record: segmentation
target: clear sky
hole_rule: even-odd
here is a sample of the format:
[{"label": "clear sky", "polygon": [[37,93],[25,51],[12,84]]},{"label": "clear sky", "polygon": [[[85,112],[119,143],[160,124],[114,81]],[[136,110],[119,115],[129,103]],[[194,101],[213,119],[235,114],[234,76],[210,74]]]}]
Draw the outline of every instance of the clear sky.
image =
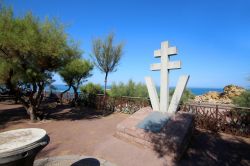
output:
[{"label": "clear sky", "polygon": [[[159,85],[160,79],[160,71],[149,71],[150,64],[160,62],[160,60],[153,57],[153,50],[160,48],[161,41],[168,40],[172,46],[177,46],[178,50],[178,55],[174,56],[171,60],[182,60],[182,69],[178,70],[172,71],[170,75],[170,85],[175,86],[179,76],[183,74],[190,74],[189,87],[212,87],[221,88],[228,84],[235,84],[247,87],[250,83],[245,80],[250,74],[250,0],[104,0],[67,0],[4,0],[5,4],[12,5],[16,15],[22,15],[28,11],[32,11],[34,15],[38,16],[42,19],[46,17],[56,17],[64,23],[68,25],[67,32],[71,37],[81,42],[81,49],[85,52],[82,57],[89,58],[91,51],[92,40],[97,37],[104,37],[111,32],[115,32],[117,41],[121,41],[125,42],[124,55],[116,72],[111,74],[108,78],[108,84],[114,81],[118,82],[121,81],[126,82],[130,79],[140,82],[144,82],[144,76],[152,76],[155,82]],[[88,80],[96,83],[103,84],[104,75],[95,69],[92,77]],[[55,76],[56,83],[60,84],[62,82],[59,76]]]}]

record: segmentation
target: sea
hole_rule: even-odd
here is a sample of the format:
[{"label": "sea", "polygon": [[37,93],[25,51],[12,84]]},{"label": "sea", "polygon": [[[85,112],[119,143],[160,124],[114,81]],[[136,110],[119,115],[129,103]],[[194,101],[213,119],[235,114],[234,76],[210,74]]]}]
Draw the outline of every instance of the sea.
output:
[{"label": "sea", "polygon": [[[191,91],[194,95],[201,95],[206,93],[210,91],[223,92],[223,88],[200,88],[188,87],[189,91],[190,89]],[[57,92],[62,92],[68,88],[68,86],[60,84],[60,85],[58,84],[54,84],[56,85],[53,85],[52,91]],[[50,87],[46,87],[45,89],[46,91],[50,91],[51,88]],[[107,86],[107,89],[110,89],[111,87],[112,86]],[[73,90],[71,87],[70,92],[73,92]],[[159,89],[159,87],[156,88]],[[172,88],[174,87],[169,87]]]}]

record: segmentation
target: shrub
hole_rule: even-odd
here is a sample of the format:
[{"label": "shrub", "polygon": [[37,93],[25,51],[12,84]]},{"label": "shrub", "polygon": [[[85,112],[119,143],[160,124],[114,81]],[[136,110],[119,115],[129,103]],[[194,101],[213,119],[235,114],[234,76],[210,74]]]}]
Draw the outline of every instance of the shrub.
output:
[{"label": "shrub", "polygon": [[137,83],[137,84],[131,80],[129,80],[127,84],[125,84],[121,82],[118,85],[115,83],[112,84],[111,89],[109,93],[111,97],[119,97],[123,96],[136,97],[148,97],[148,93],[146,85],[141,83]]},{"label": "shrub", "polygon": [[102,85],[91,83],[89,83],[85,85],[80,87],[81,94],[80,97],[81,101],[85,104],[83,105],[90,106],[95,106],[95,101],[97,94],[103,94],[103,90],[101,86]]},{"label": "shrub", "polygon": [[232,99],[234,104],[237,106],[244,107],[250,107],[250,90],[248,90],[244,92],[239,96],[235,97]]}]

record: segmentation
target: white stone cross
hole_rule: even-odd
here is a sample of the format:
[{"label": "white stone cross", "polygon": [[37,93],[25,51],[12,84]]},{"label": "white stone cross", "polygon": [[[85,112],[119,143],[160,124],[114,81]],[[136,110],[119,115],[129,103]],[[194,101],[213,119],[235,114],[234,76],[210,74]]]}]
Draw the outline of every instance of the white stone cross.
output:
[{"label": "white stone cross", "polygon": [[153,71],[161,71],[160,88],[160,103],[159,101],[157,92],[153,81],[151,77],[145,77],[145,79],[147,86],[153,110],[158,111],[164,112],[173,113],[175,112],[178,106],[180,99],[185,88],[188,80],[189,76],[184,76],[180,77],[179,81],[171,101],[170,106],[168,106],[169,104],[169,71],[173,69],[180,69],[181,67],[181,62],[179,61],[175,61],[171,62],[169,58],[169,56],[178,54],[177,53],[177,51],[176,47],[169,47],[169,45],[168,41],[166,41],[161,43],[161,49],[157,50],[154,51],[154,57],[158,58],[159,56],[161,59],[161,63],[152,64],[150,68]]}]

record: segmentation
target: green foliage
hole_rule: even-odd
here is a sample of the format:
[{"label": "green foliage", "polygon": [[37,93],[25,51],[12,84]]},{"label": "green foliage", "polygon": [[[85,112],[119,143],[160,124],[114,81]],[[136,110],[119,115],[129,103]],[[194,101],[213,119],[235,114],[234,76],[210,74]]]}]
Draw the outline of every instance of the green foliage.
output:
[{"label": "green foliage", "polygon": [[[181,104],[182,104],[189,101],[190,99],[194,99],[195,95],[190,91],[192,90],[186,89],[185,89],[181,98],[180,103]],[[171,89],[170,92],[170,98],[173,96],[174,92],[175,89]]]},{"label": "green foliage", "polygon": [[248,90],[244,92],[239,96],[233,98],[233,102],[236,106],[243,107],[249,107],[250,109],[250,90]]},{"label": "green foliage", "polygon": [[81,95],[81,99],[84,104],[84,105],[89,106],[93,106],[91,107],[95,106],[96,102],[95,104],[95,99],[98,93],[99,94],[103,94],[103,90],[101,86],[102,85],[97,84],[89,83],[85,85],[80,87]]},{"label": "green foliage", "polygon": [[5,61],[4,60],[0,58],[0,84],[5,84],[6,82],[7,76],[8,78],[8,73],[10,72],[10,68],[11,68],[10,64]]},{"label": "green foliage", "polygon": [[94,63],[101,72],[105,73],[105,83],[104,96],[106,93],[107,78],[109,73],[114,72],[117,70],[117,67],[122,56],[123,52],[123,44],[119,44],[116,46],[114,46],[114,36],[115,35],[111,34],[103,41],[101,39],[97,39],[93,41],[93,52],[94,56],[92,56]]},{"label": "green foliage", "polygon": [[103,94],[103,90],[100,84],[89,83],[85,85],[80,87],[80,90],[82,93],[92,95]]},{"label": "green foliage", "polygon": [[114,40],[114,36],[115,35],[111,34],[105,39],[105,41],[100,40],[102,39],[97,39],[93,41],[93,49],[94,57],[92,57],[96,60],[94,61],[96,66],[104,73],[111,72],[115,71],[118,64],[121,58],[122,54],[123,45],[121,44],[119,44],[116,46],[113,45]]},{"label": "green foliage", "polygon": [[61,96],[66,92],[72,87],[74,91],[74,98],[72,102],[72,104],[76,106],[77,105],[79,104],[78,99],[78,91],[77,93],[80,84],[84,81],[88,81],[86,79],[91,76],[92,76],[91,71],[93,70],[93,66],[89,61],[81,59],[75,59],[71,61],[68,64],[60,70],[59,73],[65,82],[69,87],[69,88],[62,93]]},{"label": "green foliage", "polygon": [[13,94],[15,87],[17,86],[19,77],[17,73],[18,73],[18,69],[15,64],[5,60],[0,57],[0,86],[1,84],[5,86],[4,91],[10,93],[8,94]]},{"label": "green foliage", "polygon": [[91,71],[93,70],[93,66],[89,61],[81,59],[74,59],[64,66],[59,72],[59,73],[63,79],[67,84],[69,86],[73,86],[78,87],[82,81],[86,81],[86,77],[87,78],[91,76],[92,76]]},{"label": "green foliage", "polygon": [[[33,117],[30,119],[34,120],[36,119],[34,109],[38,109],[39,104],[42,99],[41,95],[44,87],[52,81],[52,76],[53,72],[57,72],[59,70],[67,63],[73,59],[80,57],[81,53],[77,44],[73,42],[69,42],[69,39],[64,30],[64,26],[55,19],[50,19],[46,18],[45,21],[41,21],[30,13],[20,17],[14,17],[12,9],[1,5],[0,10],[0,57],[2,61],[0,69],[0,78],[1,82],[9,83],[7,87],[12,87],[12,89],[18,89],[17,85],[13,84],[17,79],[19,85],[26,87],[30,86],[32,89],[28,97],[24,99],[21,97],[25,97],[24,93],[18,93],[21,101],[28,110],[33,110],[29,112]],[[2,70],[6,67],[7,70]]]},{"label": "green foliage", "polygon": [[110,92],[110,96],[115,97],[127,96],[134,97],[148,97],[148,93],[146,85],[145,85],[141,83],[136,84],[136,83],[131,80],[129,80],[127,84],[121,83],[118,84],[118,85],[115,83],[112,84]]},{"label": "green foliage", "polygon": [[19,70],[18,69],[20,78],[23,82],[28,83],[40,82],[48,78],[52,75],[48,72],[54,72],[61,68],[65,63],[74,58],[80,56],[80,52],[74,43],[69,43],[67,39],[67,35],[65,34],[63,25],[56,21],[55,19],[51,20],[47,19],[44,22],[40,21],[30,13],[28,13],[23,17],[14,17],[11,8],[3,8],[0,13],[0,30],[1,28],[0,37],[0,56],[11,62],[15,62]]}]

